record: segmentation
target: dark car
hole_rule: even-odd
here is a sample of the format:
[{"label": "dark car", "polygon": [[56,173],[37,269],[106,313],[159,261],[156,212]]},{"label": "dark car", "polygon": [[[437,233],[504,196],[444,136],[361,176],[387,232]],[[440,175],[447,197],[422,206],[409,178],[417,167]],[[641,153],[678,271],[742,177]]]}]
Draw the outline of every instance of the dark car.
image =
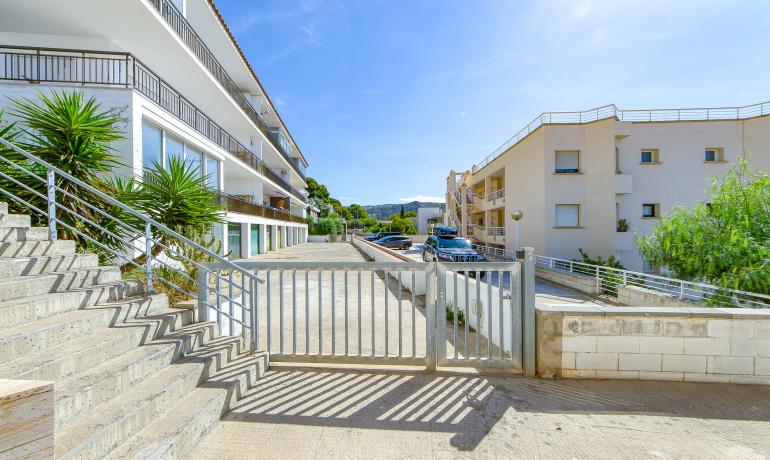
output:
[{"label": "dark car", "polygon": [[483,262],[487,260],[474,249],[471,242],[467,239],[451,234],[435,234],[428,237],[423,249],[423,260],[427,262],[435,261],[444,262]]},{"label": "dark car", "polygon": [[400,235],[387,236],[378,240],[374,241],[374,243],[388,248],[407,249],[412,246],[412,242],[408,236]]},{"label": "dark car", "polygon": [[373,242],[377,240],[381,239],[387,236],[394,236],[401,235],[401,233],[399,232],[380,232],[378,233],[372,234],[365,238],[366,241],[370,241]]}]

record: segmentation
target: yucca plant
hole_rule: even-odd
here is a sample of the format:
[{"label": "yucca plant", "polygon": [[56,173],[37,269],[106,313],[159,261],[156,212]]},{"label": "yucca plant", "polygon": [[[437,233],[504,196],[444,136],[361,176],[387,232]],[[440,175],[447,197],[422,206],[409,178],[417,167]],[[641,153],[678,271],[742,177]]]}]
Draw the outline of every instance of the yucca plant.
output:
[{"label": "yucca plant", "polygon": [[[47,95],[40,93],[38,101],[10,98],[10,113],[16,120],[12,128],[14,144],[81,181],[105,192],[110,192],[102,177],[121,165],[109,144],[124,137],[116,126],[120,119],[108,110],[103,110],[94,98],[86,98],[80,91],[54,91]],[[111,250],[120,250],[124,244],[95,226],[87,223],[87,219],[120,235],[126,234],[120,226],[105,215],[116,216],[116,209],[100,198],[58,174],[56,180],[58,233],[61,238],[77,240],[79,249],[99,253],[105,258],[110,251],[94,243],[94,239]],[[46,209],[46,169],[13,150],[5,148],[2,153],[5,158],[28,171],[26,173],[6,164],[0,166],[7,175],[37,192],[33,193],[4,178],[0,186],[16,191],[19,197],[41,210]],[[88,203],[105,213],[103,215],[82,203]],[[44,224],[46,219],[38,216],[37,223]]]},{"label": "yucca plant", "polygon": [[[159,223],[182,234],[191,234],[202,231],[208,232],[213,224],[223,222],[223,211],[218,201],[218,193],[207,187],[206,178],[201,176],[199,168],[176,157],[170,157],[166,169],[156,161],[151,168],[145,170],[142,180],[117,178],[110,181],[110,185],[115,191],[115,196],[138,211]],[[153,238],[157,244],[152,245],[152,256],[157,256],[164,252],[163,246],[170,247],[176,244],[175,238],[153,226]],[[144,223],[126,215],[125,220],[133,223],[134,228],[143,228]],[[144,254],[133,261],[142,265],[146,259]],[[126,265],[125,269],[132,268]]]}]

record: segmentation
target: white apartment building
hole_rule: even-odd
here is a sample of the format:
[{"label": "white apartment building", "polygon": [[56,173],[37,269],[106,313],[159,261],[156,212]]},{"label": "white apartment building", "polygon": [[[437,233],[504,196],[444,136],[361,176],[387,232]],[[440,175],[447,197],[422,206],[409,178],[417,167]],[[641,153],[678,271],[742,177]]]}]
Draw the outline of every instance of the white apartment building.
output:
[{"label": "white apartment building", "polygon": [[233,258],[243,258],[307,241],[306,209],[307,201],[305,170],[309,165],[217,10],[212,0],[5,0],[0,15],[0,110],[8,105],[8,97],[33,99],[54,89],[80,90],[124,119],[125,139],[113,144],[126,168],[118,173],[138,175],[155,160],[164,165],[173,154],[201,166],[202,173],[209,176],[209,185],[220,192],[228,223],[215,229]]},{"label": "white apartment building", "polygon": [[770,102],[743,107],[702,109],[620,110],[613,105],[582,112],[543,113],[482,161],[464,173],[451,172],[447,184],[447,224],[459,226],[461,232],[481,245],[510,250],[515,249],[514,222],[510,216],[513,210],[521,210],[525,216],[519,221],[520,246],[531,246],[541,255],[566,259],[579,258],[578,248],[582,248],[591,256],[616,256],[628,269],[650,271],[638,253],[634,233],[648,234],[662,214],[679,205],[688,206],[707,199],[706,189],[713,176],[725,174],[738,156],[747,153],[751,167],[770,171]]}]

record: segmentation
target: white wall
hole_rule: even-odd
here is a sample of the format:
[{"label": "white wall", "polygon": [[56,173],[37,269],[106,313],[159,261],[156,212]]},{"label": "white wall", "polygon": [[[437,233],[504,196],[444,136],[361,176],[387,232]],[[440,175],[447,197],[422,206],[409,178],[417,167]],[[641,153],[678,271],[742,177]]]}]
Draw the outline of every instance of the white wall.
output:
[{"label": "white wall", "polygon": [[429,234],[430,227],[427,220],[433,218],[442,213],[441,212],[441,209],[437,207],[428,207],[424,208],[418,208],[417,213],[417,230],[418,234],[423,235]]}]

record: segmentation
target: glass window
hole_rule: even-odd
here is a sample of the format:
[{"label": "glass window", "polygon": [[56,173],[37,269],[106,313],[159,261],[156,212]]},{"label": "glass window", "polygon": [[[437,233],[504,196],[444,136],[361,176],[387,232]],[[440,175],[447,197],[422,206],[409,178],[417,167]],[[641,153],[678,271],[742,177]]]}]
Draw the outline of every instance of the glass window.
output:
[{"label": "glass window", "polygon": [[143,122],[142,127],[142,158],[143,166],[147,168],[153,168],[154,163],[162,164],[162,134],[160,129],[146,122]]},{"label": "glass window", "polygon": [[259,242],[260,238],[259,229],[259,224],[250,224],[250,229],[251,251],[250,256],[255,256],[259,254]]},{"label": "glass window", "polygon": [[213,239],[220,243],[219,250],[218,252],[221,253],[222,252],[222,248],[221,244],[223,240],[224,236],[223,232],[224,232],[223,224],[219,223],[216,223],[211,225],[210,234]]},{"label": "glass window", "polygon": [[228,226],[228,249],[230,252],[229,258],[232,260],[241,258],[241,225],[237,223],[229,223]]},{"label": "glass window", "polygon": [[657,205],[655,204],[643,204],[643,212],[642,217],[656,217],[657,215]]},{"label": "glass window", "polygon": [[202,177],[203,174],[201,160],[203,156],[202,153],[194,149],[188,145],[185,150],[185,161],[189,164],[193,166],[191,167],[197,168],[198,172]]},{"label": "glass window", "polygon": [[443,248],[459,248],[470,249],[472,246],[470,241],[464,238],[456,238],[438,238],[438,247]]},{"label": "glass window", "polygon": [[722,148],[710,148],[705,150],[705,162],[720,162],[724,161],[724,154]]},{"label": "glass window", "polygon": [[653,161],[653,153],[650,151],[642,151],[641,154],[641,162],[644,163],[652,163]]},{"label": "glass window", "polygon": [[555,227],[579,227],[579,205],[575,204],[557,204],[555,208]]},{"label": "glass window", "polygon": [[575,173],[579,172],[579,151],[557,151],[555,154],[555,173]]},{"label": "glass window", "polygon": [[206,176],[207,174],[206,182],[209,187],[215,190],[220,190],[219,163],[219,161],[210,157],[206,157]]},{"label": "glass window", "polygon": [[165,167],[168,167],[170,158],[175,157],[178,159],[184,159],[184,144],[182,140],[173,136],[166,134],[165,145],[166,162]]}]

